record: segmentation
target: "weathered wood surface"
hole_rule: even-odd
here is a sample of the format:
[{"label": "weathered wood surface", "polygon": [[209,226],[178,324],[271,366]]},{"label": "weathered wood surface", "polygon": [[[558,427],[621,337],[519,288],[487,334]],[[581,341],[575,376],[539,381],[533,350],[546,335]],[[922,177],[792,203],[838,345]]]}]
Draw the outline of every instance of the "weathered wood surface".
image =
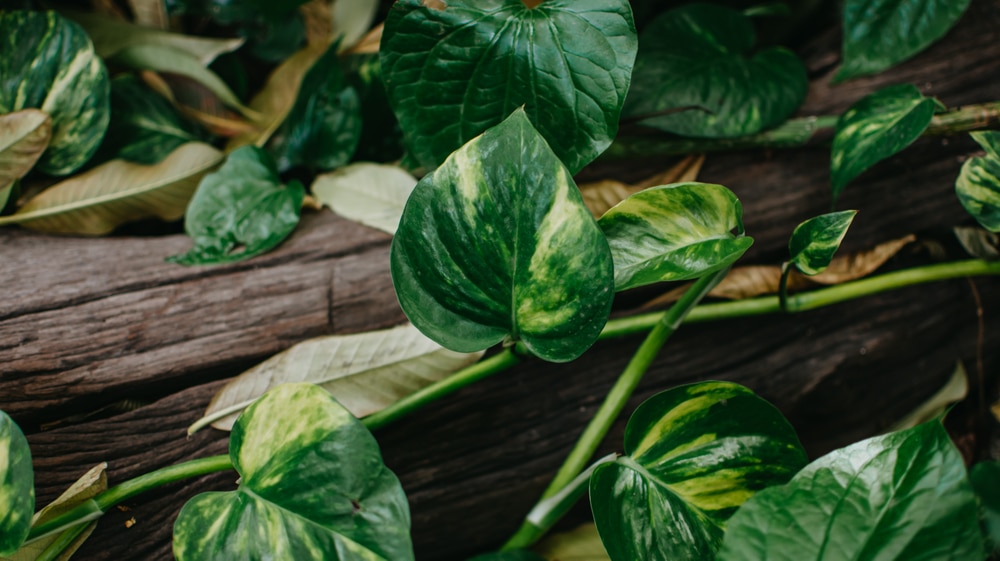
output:
[{"label": "weathered wood surface", "polygon": [[[354,332],[393,325],[402,319],[388,277],[388,236],[324,213],[308,216],[292,239],[272,254],[225,267],[188,269],[163,263],[163,258],[188,247],[183,237],[80,239],[48,237],[10,230],[0,233],[0,277],[7,297],[0,302],[0,405],[31,433],[40,504],[50,500],[93,464],[108,460],[112,483],[187,459],[226,452],[226,435],[210,430],[186,439],[185,428],[196,419],[224,379],[298,341],[322,334]],[[888,425],[938,389],[960,358],[974,365],[977,308],[968,282],[962,280],[912,288],[798,316],[775,316],[685,327],[653,366],[632,405],[660,389],[695,380],[721,378],[748,384],[787,413],[814,454],[868,435]],[[455,560],[499,543],[516,527],[639,342],[632,338],[601,343],[582,361],[560,366],[532,362],[465,390],[377,434],[388,464],[399,474],[410,498],[419,560]],[[824,84],[835,63],[836,29],[818,39],[805,51],[816,80],[803,114],[839,112],[863,95],[886,84],[910,80],[951,106],[1000,99],[1000,12],[996,1],[980,0],[941,44],[885,75],[830,88]],[[976,149],[966,138],[926,139],[848,185],[840,207],[862,210],[845,244],[854,249],[912,232],[935,232],[968,221],[951,188],[963,157]],[[780,261],[789,232],[797,222],[828,209],[828,153],[819,148],[711,156],[700,178],[732,187],[743,199],[748,230],[757,240],[749,259],[759,262]],[[130,511],[108,513],[77,558],[127,560],[169,559],[171,523],[183,502],[198,491],[233,488],[234,473],[178,484],[129,502]],[[1000,282],[984,278],[975,282],[983,299],[986,373],[1000,368]],[[126,398],[152,402],[132,412],[80,417]],[[615,450],[623,426],[620,422],[603,449]]]}]

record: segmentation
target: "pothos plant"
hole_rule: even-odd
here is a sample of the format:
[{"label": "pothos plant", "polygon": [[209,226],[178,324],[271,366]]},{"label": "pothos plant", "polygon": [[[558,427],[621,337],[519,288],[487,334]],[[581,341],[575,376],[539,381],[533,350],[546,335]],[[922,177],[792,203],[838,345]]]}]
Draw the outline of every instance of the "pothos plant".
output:
[{"label": "pothos plant", "polygon": [[[629,197],[595,220],[585,206],[572,176],[611,145],[622,113],[652,128],[711,139],[767,134],[791,115],[805,96],[805,72],[791,51],[773,47],[754,52],[754,29],[746,12],[698,3],[667,12],[648,26],[649,41],[637,37],[630,6],[626,1],[397,1],[390,11],[382,44],[381,71],[411,157],[429,171],[406,201],[392,245],[391,270],[400,304],[415,327],[443,347],[467,353],[501,345],[503,350],[440,385],[433,385],[360,421],[325,391],[311,384],[278,385],[247,407],[233,425],[229,454],[165,468],[33,519],[34,499],[28,442],[10,418],[0,413],[0,556],[31,548],[35,559],[58,558],[105,511],[129,497],[176,479],[233,468],[240,476],[235,491],[197,495],[180,511],[173,533],[177,559],[328,559],[406,561],[413,558],[406,500],[397,478],[384,466],[370,428],[383,425],[472,379],[501,370],[526,357],[558,362],[574,360],[607,332],[649,331],[645,339],[542,497],[502,551],[476,559],[534,559],[529,548],[588,490],[594,519],[607,554],[613,561],[669,559],[979,559],[988,551],[978,523],[980,507],[995,537],[995,464],[978,465],[971,480],[939,419],[840,449],[809,464],[793,428],[775,408],[739,384],[712,381],[666,390],[643,403],[630,417],[621,454],[591,462],[594,452],[664,343],[750,246],[739,200],[724,186],[693,182],[652,187]],[[280,125],[271,147],[281,158],[253,146],[234,150],[218,173],[205,177],[187,212],[188,228],[197,246],[177,261],[228,260],[233,246],[251,241],[255,250],[272,246],[294,227],[305,189],[292,181],[282,187],[279,173],[332,154],[315,152],[316,132],[298,127],[317,107],[305,101],[290,110],[301,117]],[[943,106],[902,85],[863,99],[837,120],[831,164],[834,201],[851,178],[923,135]],[[882,16],[860,36],[847,24],[901,2],[851,0],[845,4],[845,62],[838,79],[876,71],[916,53],[947,30],[968,3],[935,2],[934,26]],[[808,299],[788,295],[785,281],[792,268],[814,275],[828,266],[855,213],[845,210],[807,220],[792,233],[776,309],[805,309]],[[997,230],[996,134],[976,134],[988,155],[968,161],[957,184],[959,197],[984,227]],[[607,321],[615,293],[664,281],[694,281],[673,307],[640,326],[614,327]],[[249,207],[274,207],[273,222],[231,238],[217,236],[216,221],[239,222]],[[968,262],[916,274],[917,280],[1000,272],[994,263]],[[201,213],[219,191],[239,196],[230,213]],[[317,68],[303,82],[319,91],[340,79]],[[332,109],[320,115],[345,131],[357,125]],[[913,276],[861,289],[874,291],[915,281]],[[334,105],[350,108],[357,101],[347,92]],[[656,38],[681,37],[677,45]],[[142,59],[141,49],[123,60]]]}]

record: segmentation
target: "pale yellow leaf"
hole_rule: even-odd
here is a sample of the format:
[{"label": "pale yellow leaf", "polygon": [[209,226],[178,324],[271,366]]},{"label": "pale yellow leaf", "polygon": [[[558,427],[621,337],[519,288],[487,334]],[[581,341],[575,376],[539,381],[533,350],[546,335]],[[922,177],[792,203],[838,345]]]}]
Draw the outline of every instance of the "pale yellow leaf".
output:
[{"label": "pale yellow leaf", "polygon": [[316,178],[311,189],[318,200],[339,215],[391,234],[395,233],[405,204],[417,181],[413,176],[396,166],[363,162],[353,164]]},{"label": "pale yellow leaf", "polygon": [[379,24],[370,31],[347,52],[353,54],[376,54],[379,52],[383,30],[384,30],[384,24]]},{"label": "pale yellow leaf", "polygon": [[136,23],[141,26],[159,30],[166,30],[169,26],[169,20],[164,0],[128,0],[128,4],[134,16]]},{"label": "pale yellow leaf", "polygon": [[27,109],[0,116],[0,186],[9,185],[26,174],[35,164],[47,147],[51,137],[52,125],[49,115],[37,109]]},{"label": "pale yellow leaf", "polygon": [[702,155],[693,155],[686,157],[666,171],[654,175],[634,185],[614,180],[605,180],[579,185],[586,206],[597,219],[614,206],[629,196],[650,187],[675,183],[695,181],[706,158]]},{"label": "pale yellow leaf", "polygon": [[968,378],[963,364],[959,361],[952,375],[942,388],[914,410],[891,426],[884,432],[893,432],[912,428],[922,423],[932,420],[941,414],[951,405],[965,398],[968,392]]},{"label": "pale yellow leaf", "polygon": [[543,540],[532,548],[534,552],[550,561],[610,561],[594,523],[588,523],[566,532],[553,534]]},{"label": "pale yellow leaf", "polygon": [[158,164],[148,166],[115,159],[82,174],[53,185],[30,200],[13,215],[0,217],[0,225],[16,223],[31,229],[55,233],[91,235],[102,235],[127,222],[155,217],[165,220],[175,220],[181,217],[201,178],[223,160],[224,154],[207,144],[192,142],[180,146]]},{"label": "pale yellow leaf", "polygon": [[377,13],[379,4],[378,0],[334,0],[331,12],[332,21],[331,36],[334,40],[340,38],[339,50],[344,51],[354,46],[358,41],[362,39],[369,30]]}]

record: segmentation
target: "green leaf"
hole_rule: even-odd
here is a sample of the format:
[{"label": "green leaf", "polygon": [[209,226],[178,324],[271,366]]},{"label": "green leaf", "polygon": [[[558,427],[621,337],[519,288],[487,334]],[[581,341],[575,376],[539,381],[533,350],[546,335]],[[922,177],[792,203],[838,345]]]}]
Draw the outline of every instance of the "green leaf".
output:
[{"label": "green leaf", "polygon": [[846,0],[844,4],[843,31],[843,61],[840,69],[833,79],[837,82],[883,71],[919,53],[944,35],[958,20],[970,4],[970,0]]},{"label": "green leaf", "polygon": [[123,75],[111,80],[111,119],[106,136],[96,158],[106,160],[118,158],[142,164],[155,164],[161,161],[177,148],[185,143],[202,140],[196,128],[180,116],[171,104],[160,95],[154,92],[132,75]]},{"label": "green leaf", "polygon": [[185,230],[194,242],[194,247],[185,253],[171,257],[167,261],[189,266],[235,262],[266,252],[280,244],[297,226],[305,193],[302,185],[295,180],[283,187],[273,161],[261,148],[246,146],[231,153],[222,167],[202,180],[188,206],[185,221]]},{"label": "green leaf", "polygon": [[971,561],[984,558],[983,543],[978,526],[975,498],[960,454],[951,442],[941,423],[934,421],[908,430],[871,438],[831,453],[811,463],[784,486],[763,491],[746,503],[729,522],[719,561],[743,561],[749,559],[807,559],[815,561],[905,559],[909,561]]},{"label": "green leaf", "polygon": [[807,220],[798,225],[793,232],[789,242],[790,264],[794,266],[805,275],[815,275],[824,271],[830,264],[857,212],[853,210],[849,210],[821,215]]},{"label": "green leaf", "polygon": [[381,51],[382,67],[390,99],[401,124],[409,151],[428,170],[437,167],[453,151],[488,128],[501,122],[514,110],[523,105],[534,124],[571,173],[575,173],[606,149],[616,134],[620,112],[628,88],[637,42],[631,11],[627,0],[549,0],[529,9],[521,0],[450,0],[441,3],[418,0],[400,0],[393,4],[386,20]]},{"label": "green leaf", "polygon": [[996,160],[1000,160],[1000,131],[979,131],[975,132],[971,132],[970,136],[986,151],[988,156]]},{"label": "green leaf", "polygon": [[[752,244],[752,238],[743,236],[742,208],[734,193],[720,185],[691,182],[649,188],[632,195],[611,209],[601,217],[599,224],[608,240],[614,260],[615,288],[619,291],[657,282],[692,279],[720,270],[736,261]],[[740,236],[732,233],[735,228]]]},{"label": "green leaf", "polygon": [[612,257],[604,237],[584,203],[569,173],[529,121],[524,110],[519,109],[501,124],[485,132],[451,155],[438,170],[420,180],[406,206],[392,245],[391,266],[394,285],[403,310],[418,329],[444,347],[465,352],[482,350],[507,338],[522,341],[534,355],[550,361],[571,361],[593,344],[607,320],[613,296]]},{"label": "green leaf", "polygon": [[636,118],[645,117],[640,124],[685,136],[717,138],[749,135],[780,124],[793,114],[804,100],[808,85],[805,67],[795,54],[783,48],[773,47],[751,54],[757,40],[752,21],[740,11],[714,4],[690,4],[662,14],[646,27],[642,35],[631,89],[624,111],[625,117]]},{"label": "green leaf", "polygon": [[391,107],[382,77],[380,60],[377,54],[363,54],[361,55],[349,55],[343,60],[344,70],[350,83],[358,93],[360,99],[362,116],[362,132],[353,158],[358,161],[389,162],[400,160],[404,152],[402,132]]},{"label": "green leaf", "polygon": [[[11,185],[30,171],[48,146],[52,130],[51,120],[47,114],[35,109],[26,109],[0,116],[0,187]],[[0,200],[0,211],[5,202]]]},{"label": "green leaf", "polygon": [[978,463],[971,467],[969,475],[972,486],[979,500],[987,536],[991,544],[991,551],[996,552],[1000,549],[1000,462],[991,461]]},{"label": "green leaf", "polygon": [[967,212],[985,229],[995,233],[1000,232],[1000,160],[990,156],[969,158],[963,165],[955,184],[956,193],[960,202]]},{"label": "green leaf", "polygon": [[283,172],[297,166],[304,166],[311,169],[329,170],[347,164],[356,150],[361,133],[361,120],[360,103],[357,92],[347,83],[340,69],[337,54],[337,42],[329,46],[326,52],[316,61],[305,75],[291,111],[268,145],[269,151],[274,155],[279,171]]},{"label": "green leaf", "polygon": [[0,217],[0,225],[19,224],[30,229],[53,233],[93,235],[108,234],[123,223],[155,217],[168,221],[176,220],[183,216],[186,207],[202,177],[222,161],[222,153],[205,143],[188,143],[178,148],[159,164],[149,166],[118,160],[111,161],[49,187],[23,205],[15,214]]},{"label": "green leaf", "polygon": [[726,520],[749,498],[762,489],[787,482],[806,462],[806,456],[790,424],[774,407],[742,386],[728,382],[705,382],[678,387],[655,395],[637,408],[625,430],[625,456],[597,468],[591,478],[590,493],[595,522],[612,561],[695,560],[711,559],[722,540]]},{"label": "green leaf", "polygon": [[0,555],[11,555],[19,548],[28,535],[35,503],[32,461],[28,443],[20,429],[5,412],[0,411]]},{"label": "green leaf", "polygon": [[940,104],[937,100],[923,96],[915,86],[908,84],[899,84],[885,88],[867,96],[854,104],[838,119],[833,142],[831,160],[832,194],[834,202],[848,183],[873,165],[901,151],[917,139],[927,127]]},{"label": "green leaf", "polygon": [[545,561],[545,559],[532,552],[524,550],[510,550],[479,555],[473,558],[468,561]]},{"label": "green leaf", "polygon": [[391,234],[395,233],[406,202],[417,182],[413,176],[396,166],[362,162],[353,164],[316,178],[311,189],[318,200],[338,214],[347,218]]},{"label": "green leaf", "polygon": [[0,115],[28,108],[38,108],[52,118],[52,134],[49,146],[37,165],[39,170],[52,175],[68,175],[86,163],[98,148],[109,122],[109,82],[107,72],[88,37],[78,25],[63,18],[54,12],[0,11],[0,35],[5,55],[0,60]]},{"label": "green leaf", "polygon": [[203,493],[193,498],[181,509],[174,527],[173,549],[178,561],[253,559],[368,561],[406,561],[414,559],[409,533],[410,519],[406,498],[397,478],[383,463],[377,443],[368,430],[322,389],[310,384],[286,384],[270,391],[241,415],[230,438],[230,457],[241,478],[237,491]]},{"label": "green leaf", "polygon": [[393,328],[362,333],[314,338],[297,344],[234,378],[214,396],[203,417],[189,429],[190,433],[210,422],[216,429],[231,430],[237,414],[275,385],[292,382],[307,382],[319,385],[333,395],[350,413],[359,418],[372,414],[478,360],[483,353],[458,353],[444,349],[423,335],[410,324]]}]

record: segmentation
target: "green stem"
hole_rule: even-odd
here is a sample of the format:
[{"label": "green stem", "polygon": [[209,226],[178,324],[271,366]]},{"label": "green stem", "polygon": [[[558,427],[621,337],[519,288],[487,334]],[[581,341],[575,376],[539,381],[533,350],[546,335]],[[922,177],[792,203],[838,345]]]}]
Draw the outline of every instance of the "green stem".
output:
[{"label": "green stem", "polygon": [[[553,479],[541,496],[542,501],[555,495],[572,482],[582,471],[619,415],[663,345],[678,328],[691,310],[727,273],[727,268],[713,274],[707,275],[696,281],[668,311],[662,314],[611,389]],[[525,520],[520,529],[503,545],[503,550],[526,547],[535,542],[542,534],[537,526]]]},{"label": "green stem", "polygon": [[56,537],[33,561],[54,561],[60,558],[64,553],[88,527],[88,523],[82,522],[65,530]]}]

